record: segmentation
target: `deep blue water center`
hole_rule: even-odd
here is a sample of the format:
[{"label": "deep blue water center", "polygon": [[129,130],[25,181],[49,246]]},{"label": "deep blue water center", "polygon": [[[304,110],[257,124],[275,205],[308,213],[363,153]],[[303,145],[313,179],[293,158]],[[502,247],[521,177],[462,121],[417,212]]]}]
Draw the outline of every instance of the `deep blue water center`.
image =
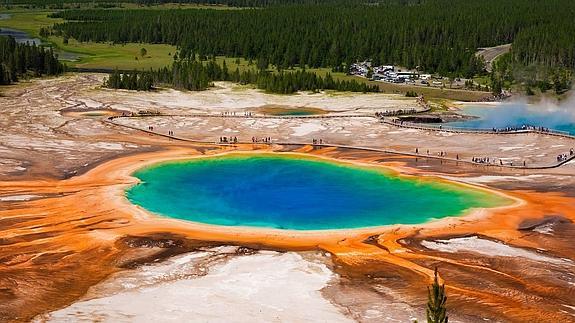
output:
[{"label": "deep blue water center", "polygon": [[201,158],[183,162],[170,162],[143,169],[133,174],[143,181],[126,192],[129,200],[152,212],[168,217],[216,225],[269,227],[282,229],[315,230],[369,227],[382,225],[422,223],[434,218],[458,215],[472,207],[490,207],[501,203],[501,198],[483,191],[473,190],[456,185],[413,178],[400,177],[369,168],[351,166],[320,160],[281,155],[228,155],[221,157]]}]

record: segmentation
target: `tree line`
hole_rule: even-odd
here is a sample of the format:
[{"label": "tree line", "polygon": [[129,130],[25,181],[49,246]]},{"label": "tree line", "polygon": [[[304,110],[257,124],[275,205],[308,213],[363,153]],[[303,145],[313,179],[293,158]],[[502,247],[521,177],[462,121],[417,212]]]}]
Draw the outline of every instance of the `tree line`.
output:
[{"label": "tree line", "polygon": [[24,77],[37,77],[45,75],[57,75],[64,72],[65,66],[58,61],[57,57],[51,48],[46,48],[28,43],[18,43],[12,36],[0,36],[0,84],[5,85],[13,83]]},{"label": "tree line", "polygon": [[153,81],[152,74],[148,72],[139,72],[137,71],[120,73],[117,69],[114,72],[110,74],[108,79],[104,81],[104,86],[109,88],[120,89],[136,90],[141,91],[147,91],[152,90],[154,82]]},{"label": "tree line", "polygon": [[229,71],[225,61],[221,65],[213,60],[206,62],[193,59],[181,59],[173,63],[171,67],[160,68],[156,70],[124,72],[114,71],[105,82],[105,86],[110,88],[149,91],[155,86],[168,86],[176,89],[198,91],[205,90],[212,86],[214,81],[228,81],[243,84],[251,84],[270,93],[290,94],[300,91],[311,91],[330,90],[360,92],[378,92],[380,88],[355,81],[337,80],[328,73],[323,77],[305,70],[289,71],[248,70],[241,72],[236,68],[233,72]]},{"label": "tree line", "polygon": [[110,42],[119,43],[133,42],[173,44],[179,46],[184,57],[199,55],[219,55],[266,61],[283,69],[295,66],[326,67],[341,70],[358,60],[370,59],[376,64],[392,64],[450,76],[470,77],[483,72],[484,62],[474,54],[478,48],[513,43],[512,56],[515,62],[526,66],[532,64],[556,67],[575,68],[575,2],[568,0],[486,0],[480,1],[458,0],[429,0],[425,1],[392,1],[375,5],[350,5],[345,2],[332,5],[299,5],[271,6],[263,9],[217,10],[178,9],[174,10],[67,10],[52,15],[68,21],[54,25],[52,32],[82,41]]},{"label": "tree line", "polygon": [[525,66],[521,66],[516,63],[513,58],[513,53],[507,53],[500,56],[493,64],[493,69],[490,76],[491,80],[491,89],[494,94],[499,94],[505,88],[509,88],[514,82],[523,85],[526,95],[535,95],[534,89],[538,89],[542,94],[552,90],[557,94],[562,94],[571,89],[573,82],[574,70],[570,68],[538,66],[534,65]]},{"label": "tree line", "polygon": [[[298,4],[352,4],[355,0],[0,0],[0,5],[8,6],[23,5],[38,8],[54,8],[56,9],[68,7],[75,7],[86,4],[91,5],[97,8],[112,8],[119,7],[125,3],[134,3],[149,6],[171,3],[176,4],[187,4],[212,5],[248,8],[291,5]],[[389,0],[368,0],[364,3],[377,3],[381,1],[391,1]]]}]

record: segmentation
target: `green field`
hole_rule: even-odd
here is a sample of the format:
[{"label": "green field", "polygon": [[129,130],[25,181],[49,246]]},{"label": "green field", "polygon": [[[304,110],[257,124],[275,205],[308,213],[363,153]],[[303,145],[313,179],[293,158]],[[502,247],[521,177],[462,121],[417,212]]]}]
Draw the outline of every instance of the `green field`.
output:
[{"label": "green field", "polygon": [[[64,44],[62,37],[51,36],[44,40],[44,41],[63,51],[82,55],[77,61],[67,63],[70,67],[93,68],[143,69],[164,67],[170,64],[173,59],[172,55],[176,52],[176,48],[170,45],[154,44],[121,44],[117,45],[102,43],[80,43],[72,39],[70,39],[68,44]],[[11,19],[0,20],[0,27],[10,28],[24,31],[34,37],[40,38],[39,32],[42,27],[49,27],[56,23],[63,22],[59,19],[48,18],[51,11],[32,11],[28,10],[24,11],[20,9],[3,12],[11,15]],[[142,47],[148,51],[145,57],[140,57],[140,51]]]},{"label": "green field", "polygon": [[[70,39],[67,45],[63,44],[62,37],[49,37],[48,41],[57,47],[65,51],[82,55],[77,61],[71,62],[67,62],[68,66],[82,68],[117,68],[123,70],[139,69],[144,70],[152,68],[156,69],[169,65],[173,60],[172,54],[176,53],[176,48],[170,45],[152,44],[135,44],[131,43],[123,45],[117,45],[102,43],[80,43]],[[140,56],[140,49],[146,48],[147,54],[144,58]]]},{"label": "green field", "polygon": [[2,14],[8,14],[12,17],[0,20],[0,27],[11,28],[27,32],[29,34],[34,37],[39,37],[39,30],[43,27],[49,27],[56,23],[64,22],[62,19],[55,19],[46,17],[54,11],[26,10],[19,9],[15,10],[2,10]]}]

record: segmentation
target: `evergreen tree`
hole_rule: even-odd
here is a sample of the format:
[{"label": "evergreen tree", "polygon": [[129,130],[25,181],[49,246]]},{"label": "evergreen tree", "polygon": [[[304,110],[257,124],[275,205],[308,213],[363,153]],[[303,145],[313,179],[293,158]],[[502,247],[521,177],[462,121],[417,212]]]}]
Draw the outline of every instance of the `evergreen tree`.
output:
[{"label": "evergreen tree", "polygon": [[170,68],[163,68],[146,72],[135,71],[127,73],[121,73],[116,70],[111,74],[104,85],[110,88],[137,90],[151,90],[156,85],[162,85],[183,90],[200,91],[208,89],[216,81],[231,81],[243,84],[253,84],[265,91],[273,93],[289,94],[299,91],[308,91],[331,90],[361,92],[378,92],[380,88],[355,81],[335,81],[329,73],[324,78],[314,73],[303,70],[292,72],[282,72],[274,73],[264,70],[240,72],[238,67],[230,76],[225,60],[221,66],[213,59],[207,62],[190,59],[175,61]]},{"label": "evergreen tree", "polygon": [[28,43],[19,45],[13,37],[0,36],[0,85],[10,84],[17,81],[22,77],[37,77],[47,75],[58,75],[64,72],[65,66],[58,61],[57,57],[51,48],[47,49],[43,47]]},{"label": "evergreen tree", "polygon": [[428,286],[428,302],[426,310],[427,322],[430,323],[448,323],[448,317],[446,311],[446,305],[447,297],[445,293],[445,288],[444,284],[439,285],[438,273],[437,268],[435,268],[434,277],[434,281],[430,288]]},{"label": "evergreen tree", "polygon": [[[392,64],[450,76],[471,77],[484,71],[484,61],[475,55],[477,48],[513,43],[509,59],[512,65],[575,69],[575,2],[571,0],[484,0],[480,1],[458,0],[395,1],[391,0],[370,1],[324,0],[212,0],[208,2],[232,5],[242,3],[266,7],[262,9],[230,10],[199,10],[193,9],[159,10],[140,9],[118,10],[88,9],[59,11],[53,15],[66,21],[54,26],[51,32],[64,37],[73,37],[80,41],[162,43],[176,45],[181,52],[180,59],[220,55],[232,57],[241,56],[250,61],[257,60],[259,69],[266,69],[270,64],[283,69],[294,67],[331,67],[335,72],[359,60],[370,59],[376,64]],[[504,85],[511,74],[506,74],[502,80]],[[377,6],[365,4],[377,1]],[[187,3],[195,0],[180,0]]]}]

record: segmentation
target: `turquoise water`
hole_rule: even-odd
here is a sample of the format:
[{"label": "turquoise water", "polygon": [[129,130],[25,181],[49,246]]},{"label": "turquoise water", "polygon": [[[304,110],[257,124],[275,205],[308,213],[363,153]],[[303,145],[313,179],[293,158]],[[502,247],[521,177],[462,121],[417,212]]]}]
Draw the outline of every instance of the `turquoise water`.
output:
[{"label": "turquoise water", "polygon": [[285,156],[259,155],[253,156],[230,155],[223,157],[202,158],[184,162],[170,162],[143,169],[134,173],[142,182],[126,191],[130,201],[150,211],[168,217],[216,225],[266,227],[283,229],[312,230],[356,228],[395,224],[407,224],[422,223],[431,219],[459,215],[469,208],[478,207],[489,207],[505,203],[499,196],[450,184],[419,179],[403,178],[372,169],[338,164],[319,160]]},{"label": "turquoise water", "polygon": [[495,106],[468,106],[463,109],[464,114],[476,116],[480,118],[458,122],[449,123],[451,126],[469,128],[479,128],[484,129],[514,127],[520,127],[524,125],[529,125],[539,127],[543,127],[566,132],[575,136],[575,106],[569,106],[567,103],[565,106],[543,105],[530,105],[523,103],[509,103]]}]

